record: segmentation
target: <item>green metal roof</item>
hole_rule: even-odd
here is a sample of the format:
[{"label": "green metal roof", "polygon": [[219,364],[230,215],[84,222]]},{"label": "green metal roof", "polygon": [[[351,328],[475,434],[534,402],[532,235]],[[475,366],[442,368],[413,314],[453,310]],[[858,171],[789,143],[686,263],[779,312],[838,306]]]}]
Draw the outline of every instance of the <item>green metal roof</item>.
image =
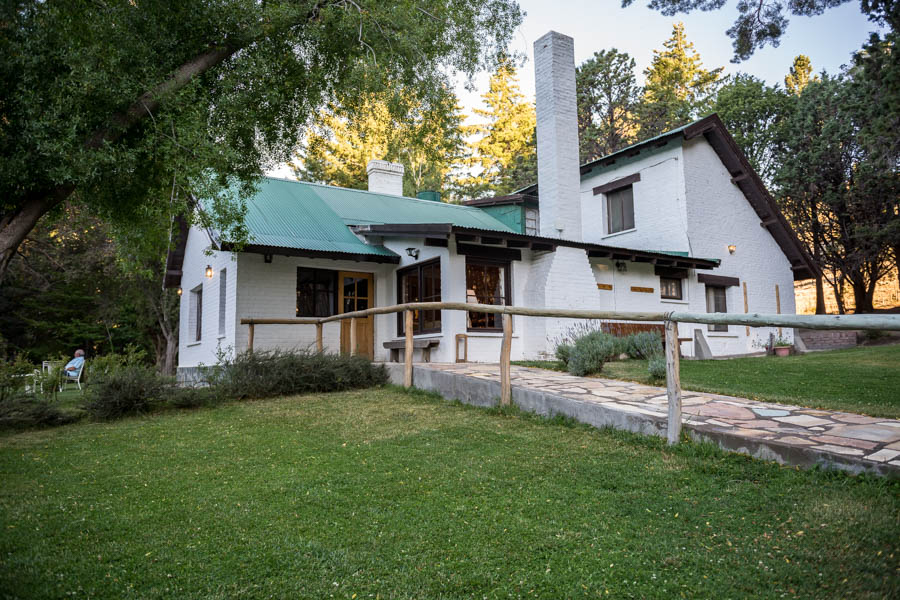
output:
[{"label": "green metal roof", "polygon": [[302,182],[266,177],[259,184],[257,193],[247,200],[247,212],[245,220],[250,236],[250,243],[255,245],[325,252],[336,252],[369,255],[398,256],[393,252],[380,245],[367,244],[351,232],[348,226],[371,224],[406,224],[445,223],[460,226],[507,232],[512,231],[509,227],[477,208]]}]

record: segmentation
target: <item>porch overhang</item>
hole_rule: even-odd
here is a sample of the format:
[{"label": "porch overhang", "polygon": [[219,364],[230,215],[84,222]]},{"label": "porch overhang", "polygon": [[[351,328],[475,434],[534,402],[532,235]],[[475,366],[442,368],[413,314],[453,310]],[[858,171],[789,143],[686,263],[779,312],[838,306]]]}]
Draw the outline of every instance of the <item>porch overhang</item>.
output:
[{"label": "porch overhang", "polygon": [[370,262],[384,264],[396,264],[400,263],[400,257],[396,255],[368,254],[335,251],[313,250],[296,248],[249,244],[243,245],[240,249],[229,243],[222,243],[219,250],[231,252],[237,251],[254,254],[317,258],[336,260],[346,260],[358,262]]},{"label": "porch overhang", "polygon": [[364,236],[368,235],[386,237],[420,237],[432,242],[428,245],[443,245],[452,235],[457,243],[480,244],[489,247],[517,249],[526,249],[537,252],[544,251],[554,251],[558,246],[579,248],[585,250],[590,258],[602,258],[647,263],[661,266],[710,270],[719,266],[719,260],[676,255],[668,253],[595,244],[562,239],[499,231],[457,226],[446,223],[435,223],[431,224],[380,224],[360,225],[351,227],[355,233]]}]

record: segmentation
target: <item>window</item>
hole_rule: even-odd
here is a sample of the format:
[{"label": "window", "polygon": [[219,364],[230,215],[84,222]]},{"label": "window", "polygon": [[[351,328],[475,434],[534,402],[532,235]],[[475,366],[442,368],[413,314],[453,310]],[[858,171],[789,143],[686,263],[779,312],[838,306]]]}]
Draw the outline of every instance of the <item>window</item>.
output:
[{"label": "window", "polygon": [[[467,303],[473,303],[499,305],[507,305],[511,303],[509,290],[510,286],[510,263],[483,259],[478,259],[467,257],[466,268]],[[502,330],[502,315],[491,313],[476,313],[468,312],[468,330]]]},{"label": "window", "polygon": [[666,299],[672,299],[679,300],[683,299],[682,284],[682,278],[666,277],[660,277],[660,286],[661,298]]},{"label": "window", "polygon": [[[440,259],[435,259],[430,261],[415,265],[398,271],[398,303],[417,302],[441,302],[441,280]],[[441,332],[441,311],[437,310],[413,311],[413,328],[414,334]],[[398,335],[405,335],[405,313],[398,313]]]},{"label": "window", "polygon": [[203,291],[202,284],[191,290],[189,310],[190,308],[189,324],[190,330],[193,334],[193,341],[201,341],[202,335],[202,293]]},{"label": "window", "polygon": [[218,336],[225,336],[226,324],[226,299],[227,277],[227,270],[223,268],[220,272],[219,287],[219,293]]},{"label": "window", "polygon": [[525,208],[525,229],[524,233],[527,235],[539,235],[539,217],[538,210],[533,208]]},{"label": "window", "polygon": [[337,272],[331,270],[297,267],[296,312],[296,317],[324,317],[333,315],[337,313]]},{"label": "window", "polygon": [[634,218],[633,187],[629,186],[610,192],[606,194],[607,200],[608,232],[610,234],[635,228]]},{"label": "window", "polygon": [[[726,297],[726,287],[714,286],[706,285],[707,313],[722,313],[727,312]],[[710,324],[707,329],[711,332],[728,332],[728,326],[723,324]]]}]

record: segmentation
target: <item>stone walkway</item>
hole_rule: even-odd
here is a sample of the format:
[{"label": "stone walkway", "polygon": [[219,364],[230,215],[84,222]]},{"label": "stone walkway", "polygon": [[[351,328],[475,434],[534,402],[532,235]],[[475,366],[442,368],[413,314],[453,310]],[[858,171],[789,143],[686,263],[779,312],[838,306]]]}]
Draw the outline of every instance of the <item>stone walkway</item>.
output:
[{"label": "stone walkway", "polygon": [[[809,465],[816,464],[857,472],[869,471],[900,478],[900,420],[877,418],[842,412],[819,410],[685,390],[683,394],[683,421],[685,429],[694,437],[712,440],[727,448],[787,464]],[[514,401],[521,406],[534,391],[543,396],[574,401],[579,405],[563,411],[576,417],[592,404],[607,410],[607,414],[620,413],[651,423],[663,436],[667,409],[666,389],[616,380],[582,377],[541,369],[512,366],[511,373]],[[416,387],[430,379],[424,371],[438,371],[473,381],[496,382],[499,391],[499,365],[475,363],[447,364],[415,364]],[[626,425],[622,428],[648,432],[645,426]],[[619,420],[605,418],[599,422],[617,427]]]}]

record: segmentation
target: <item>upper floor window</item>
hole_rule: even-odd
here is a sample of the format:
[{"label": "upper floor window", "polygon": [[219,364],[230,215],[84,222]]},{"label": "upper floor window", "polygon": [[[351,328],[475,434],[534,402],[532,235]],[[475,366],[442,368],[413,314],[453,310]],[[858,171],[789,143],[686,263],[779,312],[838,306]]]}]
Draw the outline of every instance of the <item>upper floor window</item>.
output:
[{"label": "upper floor window", "polygon": [[220,272],[219,287],[219,299],[218,332],[219,336],[224,336],[226,331],[226,309],[227,287],[227,270],[223,268]]},{"label": "upper floor window", "polygon": [[524,233],[527,235],[539,235],[539,217],[538,210],[533,208],[525,208],[525,229]]},{"label": "upper floor window", "polygon": [[203,294],[203,289],[202,284],[191,290],[189,310],[190,329],[193,336],[193,341],[201,341],[202,337],[202,324]]},{"label": "upper floor window", "polygon": [[607,215],[608,229],[607,233],[611,234],[632,229],[634,229],[634,211],[633,188],[630,184],[629,186],[610,192],[606,194],[607,202]]},{"label": "upper floor window", "polygon": [[[472,303],[496,305],[511,305],[510,290],[510,263],[486,259],[467,257],[466,262],[466,278],[467,302]],[[468,329],[473,330],[502,330],[502,315],[494,313],[478,313],[468,312]]]},{"label": "upper floor window", "polygon": [[310,268],[298,267],[297,272],[296,305],[296,317],[324,317],[337,314],[337,271]]},{"label": "upper floor window", "polygon": [[[441,302],[441,278],[440,259],[438,258],[403,269],[398,272],[398,303],[419,302]],[[413,328],[414,334],[441,332],[441,310],[417,311],[413,311]],[[405,322],[403,313],[398,313],[398,335],[405,335]]]}]

